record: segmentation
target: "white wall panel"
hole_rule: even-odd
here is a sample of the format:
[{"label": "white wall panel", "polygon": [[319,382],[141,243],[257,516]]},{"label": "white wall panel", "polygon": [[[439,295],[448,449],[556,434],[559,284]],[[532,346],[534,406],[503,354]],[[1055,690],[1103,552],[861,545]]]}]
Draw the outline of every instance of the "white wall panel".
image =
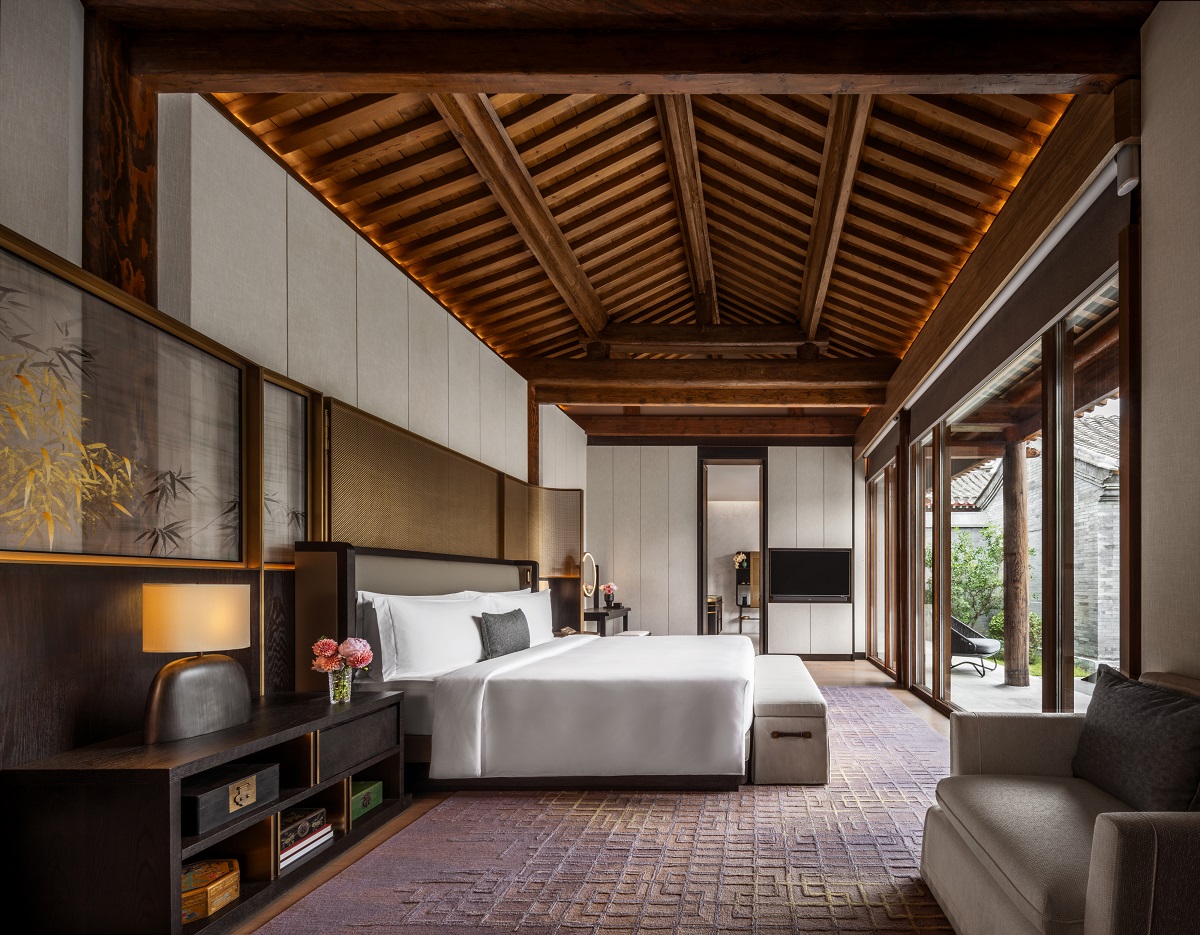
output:
[{"label": "white wall panel", "polygon": [[3,0],[0,11],[0,222],[73,263],[80,264],[82,247],[82,121],[84,12],[78,0]]},{"label": "white wall panel", "polygon": [[455,319],[447,314],[449,365],[448,437],[449,447],[478,461],[481,453],[480,362],[482,345],[474,335]]},{"label": "white wall panel", "polygon": [[409,370],[410,376],[409,399],[409,429],[446,447],[449,443],[449,405],[448,314],[411,281],[408,288],[409,302]]},{"label": "white wall panel", "polygon": [[680,447],[670,446],[669,451],[669,500],[667,529],[668,543],[669,633],[673,635],[691,635],[697,633],[699,584],[697,577],[698,549],[698,530],[696,519],[698,501],[697,482],[697,449],[693,447]]},{"label": "white wall panel", "polygon": [[[849,604],[810,604],[810,647],[808,651],[814,654],[850,654],[853,650],[853,606]],[[772,641],[774,644],[774,620],[772,616]]]},{"label": "white wall panel", "polygon": [[[287,179],[288,376],[352,405],[357,405],[357,339],[356,234],[294,179]],[[193,300],[193,320],[199,320],[200,302]]]},{"label": "white wall panel", "polygon": [[613,495],[613,447],[587,447],[587,472],[588,488],[585,500],[586,527],[585,536],[585,548],[592,553],[599,567],[600,583],[610,580],[613,564],[613,534],[615,509]]},{"label": "white wall panel", "polygon": [[397,268],[364,240],[357,238],[358,262],[357,290],[358,294],[358,407],[392,423],[407,428],[409,424],[409,347],[408,324],[408,280]]},{"label": "white wall panel", "polygon": [[614,581],[619,587],[617,600],[631,606],[630,628],[640,628],[642,624],[640,584],[642,571],[641,556],[641,447],[613,447],[613,519],[612,560],[609,571],[603,572],[605,581]]},{"label": "white wall panel", "polygon": [[811,609],[814,605],[798,603],[770,603],[768,607],[768,633],[769,651],[773,654],[806,654],[811,652]]},{"label": "white wall panel", "polygon": [[499,357],[489,351],[483,351],[480,356],[480,381],[481,461],[501,471],[507,470],[507,446],[506,397],[505,386],[507,366]]},{"label": "white wall panel", "polygon": [[768,449],[767,505],[767,548],[797,548],[796,533],[796,460],[794,448],[774,447]]},{"label": "white wall panel", "polygon": [[522,480],[528,480],[528,391],[526,381],[510,368],[506,368],[505,392],[506,404],[506,473]]},{"label": "white wall panel", "polygon": [[852,460],[852,449],[848,447],[828,447],[821,449],[823,456],[823,545],[827,548],[852,548],[853,542],[854,478]]},{"label": "white wall panel", "polygon": [[640,629],[650,629],[652,635],[666,635],[669,630],[669,448],[662,446],[649,446],[641,448],[641,484],[640,605],[637,609]]},{"label": "white wall panel", "polygon": [[793,449],[796,456],[796,548],[822,548],[825,544],[825,494],[824,449],[816,447],[802,447]]}]

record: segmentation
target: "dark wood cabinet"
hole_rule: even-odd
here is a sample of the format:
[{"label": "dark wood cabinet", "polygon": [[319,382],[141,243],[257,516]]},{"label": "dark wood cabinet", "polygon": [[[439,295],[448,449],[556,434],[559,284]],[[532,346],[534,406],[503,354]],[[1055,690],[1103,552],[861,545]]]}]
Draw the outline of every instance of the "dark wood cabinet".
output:
[{"label": "dark wood cabinet", "polygon": [[[347,704],[331,705],[325,693],[272,695],[255,702],[250,721],[234,728],[171,743],[145,746],[139,734],[92,745],[0,773],[6,799],[10,804],[10,885],[23,895],[10,906],[9,919],[24,931],[210,934],[229,930],[368,832],[394,817],[408,803],[403,788],[403,692],[363,693]],[[237,810],[226,822],[204,833],[184,836],[181,823],[181,785],[184,780],[236,761],[279,764],[279,796]],[[180,881],[182,864],[205,858],[237,858],[242,881],[239,899],[207,918],[182,924]],[[280,810],[309,804],[326,808],[334,840],[280,871],[278,848]],[[359,819],[350,817],[351,780],[382,781],[384,803]]]}]

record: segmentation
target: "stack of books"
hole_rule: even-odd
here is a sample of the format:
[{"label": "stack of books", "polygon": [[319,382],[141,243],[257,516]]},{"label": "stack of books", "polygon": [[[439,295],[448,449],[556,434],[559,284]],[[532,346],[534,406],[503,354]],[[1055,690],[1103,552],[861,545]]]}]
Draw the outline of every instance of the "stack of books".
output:
[{"label": "stack of books", "polygon": [[327,821],[325,808],[300,807],[286,810],[280,814],[279,853],[279,869],[283,870],[316,849],[331,841],[333,837],[333,827]]}]

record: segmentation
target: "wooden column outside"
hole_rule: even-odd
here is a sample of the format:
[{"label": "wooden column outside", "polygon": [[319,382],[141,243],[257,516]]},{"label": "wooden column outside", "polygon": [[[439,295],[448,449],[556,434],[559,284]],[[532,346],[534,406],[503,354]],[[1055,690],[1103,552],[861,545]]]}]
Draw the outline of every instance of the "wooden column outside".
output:
[{"label": "wooden column outside", "polygon": [[1026,481],[1026,447],[1024,441],[1010,441],[1005,444],[1002,477],[1004,510],[1003,517],[1004,546],[1003,559],[1004,664],[1006,685],[1029,686],[1029,558]]},{"label": "wooden column outside", "polygon": [[157,95],[129,72],[121,29],[89,10],[85,19],[84,99],[83,112],[83,268],[153,306],[157,304]]}]

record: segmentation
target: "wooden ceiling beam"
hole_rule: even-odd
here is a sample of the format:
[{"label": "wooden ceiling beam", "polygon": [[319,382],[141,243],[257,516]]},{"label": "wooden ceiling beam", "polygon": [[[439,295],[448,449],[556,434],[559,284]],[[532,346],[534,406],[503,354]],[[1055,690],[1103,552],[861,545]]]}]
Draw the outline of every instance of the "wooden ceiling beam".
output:
[{"label": "wooden ceiling beam", "polygon": [[598,340],[614,348],[636,351],[655,351],[662,347],[689,348],[685,353],[718,353],[722,350],[753,349],[765,353],[795,353],[796,348],[807,340],[804,333],[792,325],[754,326],[721,325],[713,327],[700,327],[673,325],[611,323],[598,335]]},{"label": "wooden ceiling beam", "polygon": [[607,317],[598,297],[545,203],[486,95],[480,94],[437,94],[430,98],[458,141],[554,284],[588,336],[593,337],[604,327]]},{"label": "wooden ceiling beam", "polygon": [[1014,191],[935,308],[889,382],[886,404],[872,409],[856,434],[855,457],[862,455],[887,429],[891,421],[1037,248],[1120,147],[1137,138],[1140,131],[1132,101],[1138,89],[1126,85],[1112,95],[1077,97],[1071,104]]},{"label": "wooden ceiling beam", "polygon": [[738,388],[684,386],[633,387],[537,385],[535,390],[539,403],[553,405],[592,405],[605,406],[628,405],[659,406],[734,407],[805,406],[810,407],[860,407],[878,405],[884,400],[884,390],[878,387]]},{"label": "wooden ceiling beam", "polygon": [[877,358],[852,361],[814,360],[725,361],[719,360],[593,360],[554,361],[531,358],[510,358],[506,361],[526,380],[535,385],[585,385],[618,387],[685,386],[781,388],[878,387],[886,384],[898,363],[895,358]]},{"label": "wooden ceiling beam", "polygon": [[715,279],[699,164],[695,125],[690,95],[655,96],[654,103],[662,128],[665,156],[679,214],[684,248],[692,284],[697,318],[704,325],[718,324],[720,319],[715,290]]},{"label": "wooden ceiling beam", "polygon": [[161,31],[131,32],[128,45],[130,71],[159,92],[353,92],[360,93],[440,90],[450,92],[666,94],[751,93],[776,94],[889,93],[940,94],[971,93],[1048,94],[1105,92],[1139,71],[1139,33],[1125,24],[1063,29],[989,23],[948,28],[904,27],[871,30],[797,29],[674,30],[669,37],[654,29],[528,30],[463,30]]},{"label": "wooden ceiling beam", "polygon": [[856,416],[761,416],[696,415],[690,416],[668,415],[588,415],[569,413],[571,417],[589,437],[790,437],[844,437],[853,435],[862,420]]}]

